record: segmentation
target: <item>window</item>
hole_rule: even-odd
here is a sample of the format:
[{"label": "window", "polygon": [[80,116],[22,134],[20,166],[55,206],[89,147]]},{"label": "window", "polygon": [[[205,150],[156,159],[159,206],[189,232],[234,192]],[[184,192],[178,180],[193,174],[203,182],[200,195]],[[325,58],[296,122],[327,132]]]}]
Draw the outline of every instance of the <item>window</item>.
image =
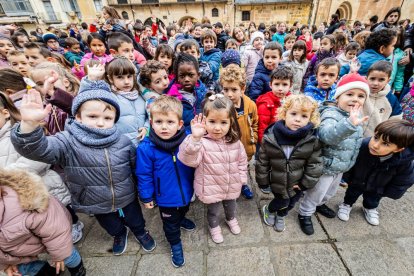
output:
[{"label": "window", "polygon": [[118,0],[118,2],[117,0],[118,4],[128,4],[128,1],[126,0]]},{"label": "window", "polygon": [[159,3],[159,0],[141,0],[142,2],[142,4],[155,4]]},{"label": "window", "polygon": [[212,11],[212,17],[219,17],[219,12],[217,8],[213,8]]},{"label": "window", "polygon": [[126,11],[122,11],[122,13],[121,14],[123,19],[128,20],[129,18],[129,16],[127,12]]},{"label": "window", "polygon": [[242,11],[242,21],[250,21],[250,11]]},{"label": "window", "polygon": [[96,11],[97,12],[101,12],[103,7],[102,1],[100,0],[94,0],[94,4]]},{"label": "window", "polygon": [[30,15],[34,14],[33,11],[32,7],[29,1],[30,0],[0,0],[0,3],[3,11],[9,16],[19,16]]}]

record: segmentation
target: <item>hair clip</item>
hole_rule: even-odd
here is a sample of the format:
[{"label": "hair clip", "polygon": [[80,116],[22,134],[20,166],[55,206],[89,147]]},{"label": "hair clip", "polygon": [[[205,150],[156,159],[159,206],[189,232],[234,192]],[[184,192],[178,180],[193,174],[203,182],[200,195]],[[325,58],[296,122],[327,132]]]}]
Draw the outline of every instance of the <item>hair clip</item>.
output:
[{"label": "hair clip", "polygon": [[207,98],[211,101],[213,101],[219,98],[224,98],[224,95],[222,94],[214,94],[209,97]]},{"label": "hair clip", "polygon": [[35,87],[36,87],[36,83],[34,83],[34,81],[29,78],[23,77],[23,79],[26,85],[26,89],[29,90]]}]

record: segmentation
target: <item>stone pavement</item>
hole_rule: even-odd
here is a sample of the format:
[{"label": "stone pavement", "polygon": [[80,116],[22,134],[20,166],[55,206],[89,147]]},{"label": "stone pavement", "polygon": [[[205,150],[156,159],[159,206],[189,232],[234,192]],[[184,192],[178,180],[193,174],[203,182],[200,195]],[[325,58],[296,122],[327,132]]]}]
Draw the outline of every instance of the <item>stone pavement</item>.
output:
[{"label": "stone pavement", "polygon": [[[206,208],[198,201],[192,204],[188,217],[196,222],[197,230],[192,233],[182,231],[186,262],[184,267],[177,269],[171,265],[169,247],[163,233],[158,209],[144,210],[148,229],[159,244],[153,253],[145,253],[130,233],[128,247],[125,254],[119,257],[114,257],[110,251],[112,240],[101,228],[94,218],[82,215],[81,219],[85,224],[85,238],[77,244],[85,263],[89,275],[197,275],[213,276],[222,275],[377,275],[414,275],[414,189],[410,190],[403,198],[397,201],[385,199],[380,204],[380,225],[376,227],[369,225],[364,219],[361,207],[361,200],[354,206],[349,223],[344,223],[337,218],[331,219],[313,215],[315,235],[307,236],[301,232],[297,220],[297,211],[293,211],[288,215],[286,229],[283,233],[276,232],[262,222],[260,208],[272,198],[256,190],[255,199],[249,201],[242,198],[238,200],[238,218],[243,232],[237,236],[232,235],[226,226],[223,218],[222,225],[224,236],[224,243],[218,245],[212,242],[208,234],[206,215]],[[336,209],[343,198],[344,189],[340,188],[339,193],[327,204]]]}]

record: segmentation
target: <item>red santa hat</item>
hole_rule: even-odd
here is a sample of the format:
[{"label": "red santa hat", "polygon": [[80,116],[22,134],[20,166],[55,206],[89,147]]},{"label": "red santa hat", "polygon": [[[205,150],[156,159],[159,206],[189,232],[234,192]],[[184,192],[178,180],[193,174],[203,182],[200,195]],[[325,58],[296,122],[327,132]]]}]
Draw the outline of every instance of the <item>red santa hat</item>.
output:
[{"label": "red santa hat", "polygon": [[342,94],[347,91],[354,89],[360,89],[366,93],[368,99],[370,93],[370,89],[367,80],[362,76],[356,73],[352,73],[344,76],[339,80],[334,97],[336,99]]}]

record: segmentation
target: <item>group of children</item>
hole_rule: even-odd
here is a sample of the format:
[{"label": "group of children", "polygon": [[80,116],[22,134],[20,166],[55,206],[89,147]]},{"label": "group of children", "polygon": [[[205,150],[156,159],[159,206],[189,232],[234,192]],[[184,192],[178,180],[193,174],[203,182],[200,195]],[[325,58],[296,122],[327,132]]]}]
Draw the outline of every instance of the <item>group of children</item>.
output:
[{"label": "group of children", "polygon": [[[262,32],[252,33],[251,42],[242,55],[227,42],[224,52],[217,48],[217,35],[211,30],[202,31],[199,41],[188,39],[174,42],[173,48],[165,44],[158,45],[154,53],[154,60],[143,60],[129,36],[117,31],[102,36],[94,32],[87,38],[89,54],[83,54],[75,40],[67,38],[66,49],[61,49],[56,38],[51,35],[45,37],[47,48],[29,42],[23,45],[23,52],[1,45],[6,39],[0,37],[0,53],[13,69],[0,69],[0,79],[5,80],[0,86],[0,151],[6,158],[0,157],[0,207],[2,211],[0,241],[1,246],[0,267],[8,273],[55,273],[67,266],[72,275],[85,275],[82,259],[73,245],[82,238],[83,225],[75,212],[91,214],[113,239],[113,254],[120,255],[126,251],[129,230],[145,251],[152,252],[157,244],[146,229],[140,201],[146,209],[158,208],[167,240],[171,248],[171,262],[174,267],[182,267],[185,263],[180,230],[193,231],[198,227],[187,215],[195,195],[206,206],[209,232],[214,243],[223,243],[220,213],[223,204],[226,225],[235,236],[242,232],[237,219],[237,200],[241,194],[248,199],[254,198],[249,166],[255,166],[257,184],[263,193],[273,193],[274,199],[262,207],[263,222],[280,232],[285,230],[285,216],[300,201],[298,218],[301,229],[307,236],[314,233],[311,217],[316,212],[330,218],[336,217],[347,222],[353,205],[362,194],[365,219],[372,225],[379,225],[378,205],[383,197],[399,199],[414,184],[414,123],[401,119],[403,111],[389,84],[394,68],[386,58],[392,54],[397,36],[387,29],[371,33],[360,56],[360,65],[354,60],[358,47],[351,43],[344,48],[341,57],[336,57],[335,37],[331,35],[320,36],[320,47],[309,60],[308,35],[292,43],[290,36],[284,36],[285,48],[277,42],[264,43],[264,36]],[[337,213],[325,205],[335,194],[341,182],[349,187]],[[56,268],[33,258],[41,252],[49,252]],[[64,64],[54,52],[63,52],[71,66]],[[15,220],[25,220],[26,224],[16,227]]]}]

